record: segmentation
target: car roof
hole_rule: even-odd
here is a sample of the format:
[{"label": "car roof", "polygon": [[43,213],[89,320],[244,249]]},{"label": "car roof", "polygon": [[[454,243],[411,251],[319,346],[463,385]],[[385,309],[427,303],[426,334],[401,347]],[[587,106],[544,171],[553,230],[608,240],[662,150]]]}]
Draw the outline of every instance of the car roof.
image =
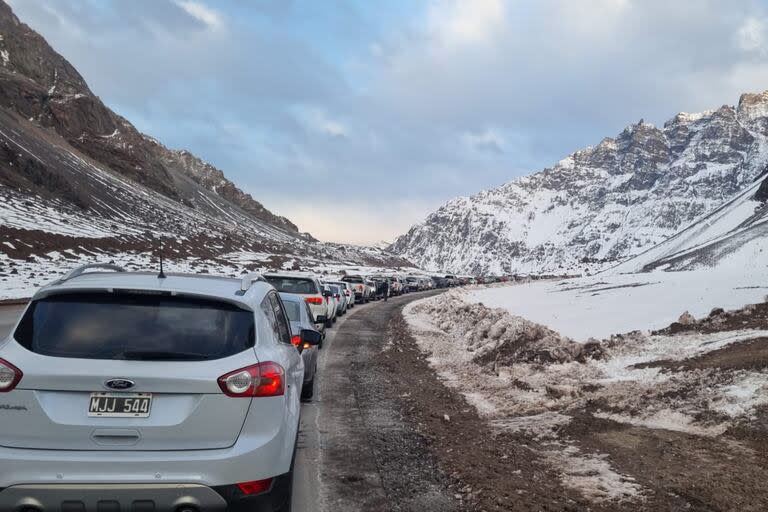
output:
[{"label": "car roof", "polygon": [[294,278],[310,279],[316,280],[319,278],[315,275],[310,273],[292,272],[267,272],[263,274],[266,277]]},{"label": "car roof", "polygon": [[289,302],[296,302],[301,303],[305,300],[302,295],[289,292],[277,292],[283,300]]},{"label": "car roof", "polygon": [[261,301],[267,292],[274,289],[270,284],[262,280],[254,281],[245,293],[241,290],[242,278],[196,274],[167,273],[165,278],[159,278],[156,272],[88,272],[64,281],[55,281],[38,290],[33,299],[61,293],[84,291],[110,291],[117,289],[144,291],[162,291],[177,294],[217,299],[250,307]]}]

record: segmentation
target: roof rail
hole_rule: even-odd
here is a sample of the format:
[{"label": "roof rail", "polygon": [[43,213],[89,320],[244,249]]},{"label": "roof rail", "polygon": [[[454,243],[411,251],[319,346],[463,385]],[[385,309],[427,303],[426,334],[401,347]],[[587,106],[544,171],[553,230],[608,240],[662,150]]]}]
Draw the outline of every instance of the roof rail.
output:
[{"label": "roof rail", "polygon": [[69,272],[64,276],[58,280],[58,283],[62,283],[69,280],[77,277],[89,270],[94,269],[112,270],[116,272],[126,272],[125,268],[112,264],[93,263],[95,264],[89,264],[83,265],[74,269]]},{"label": "roof rail", "polygon": [[259,281],[266,281],[266,280],[261,273],[254,272],[246,274],[242,277],[240,291],[245,293],[249,289],[254,282]]}]

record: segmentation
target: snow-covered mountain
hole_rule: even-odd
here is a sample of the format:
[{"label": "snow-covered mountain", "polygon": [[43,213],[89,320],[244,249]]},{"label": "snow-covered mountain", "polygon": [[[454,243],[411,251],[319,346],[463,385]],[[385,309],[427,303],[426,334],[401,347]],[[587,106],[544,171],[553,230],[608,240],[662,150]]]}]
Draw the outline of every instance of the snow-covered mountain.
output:
[{"label": "snow-covered mountain", "polygon": [[598,145],[575,152],[552,167],[469,197],[461,197],[448,202],[394,242],[390,249],[428,269],[478,273],[576,272],[606,267],[639,254],[669,238],[701,216],[711,212],[753,183],[766,167],[768,152],[768,95],[767,91],[760,94],[743,94],[737,107],[728,106],[698,114],[680,113],[660,128],[642,121],[628,127],[616,137],[603,139]]},{"label": "snow-covered mountain", "polygon": [[725,266],[743,269],[768,269],[768,175],[760,178],[734,197],[699,219],[672,237],[637,256],[609,270],[613,273],[638,272],[656,270],[687,270]]},{"label": "snow-covered mountain", "polygon": [[249,267],[296,267],[320,262],[395,265],[404,261],[381,250],[323,243],[300,231],[288,219],[274,214],[226,178],[223,172],[186,151],[174,151],[138,131],[130,122],[109,109],[91,90],[74,67],[51,48],[44,39],[16,17],[9,6],[0,0],[0,282],[18,273],[22,263],[61,257],[72,261],[58,266],[64,268],[84,259],[109,259],[118,255],[138,255],[155,250],[162,240],[167,258],[194,259],[202,269],[207,262],[232,263],[231,254],[248,254]]}]

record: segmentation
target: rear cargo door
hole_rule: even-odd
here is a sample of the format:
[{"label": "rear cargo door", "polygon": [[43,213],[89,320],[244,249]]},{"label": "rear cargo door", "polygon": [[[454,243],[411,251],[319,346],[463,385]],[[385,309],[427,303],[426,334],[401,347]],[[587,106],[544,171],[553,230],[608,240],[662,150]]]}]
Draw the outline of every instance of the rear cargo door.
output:
[{"label": "rear cargo door", "polygon": [[0,396],[2,416],[1,446],[21,448],[95,450],[171,450],[224,448],[234,445],[242,428],[252,398],[229,398],[219,389],[218,377],[257,362],[254,350],[254,313],[226,303],[182,297],[106,294],[71,294],[43,299],[31,305],[10,343],[3,347],[0,356],[21,370],[24,376],[15,390]]}]

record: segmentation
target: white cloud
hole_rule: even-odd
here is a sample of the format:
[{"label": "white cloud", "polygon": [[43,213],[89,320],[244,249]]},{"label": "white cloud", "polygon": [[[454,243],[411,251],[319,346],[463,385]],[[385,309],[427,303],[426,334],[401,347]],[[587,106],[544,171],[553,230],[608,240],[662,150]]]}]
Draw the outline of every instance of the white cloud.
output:
[{"label": "white cloud", "polygon": [[430,20],[432,28],[443,42],[449,45],[459,44],[471,44],[487,42],[504,24],[505,6],[503,0],[446,0],[439,3],[432,8],[430,15]]},{"label": "white cloud", "polygon": [[739,28],[736,35],[737,45],[743,50],[751,52],[756,51],[763,53],[768,52],[768,48],[765,47],[768,42],[768,24],[765,19],[753,17],[748,17]]},{"label": "white cloud", "polygon": [[223,19],[219,13],[203,4],[192,0],[175,0],[175,3],[191,16],[206,25],[210,29],[219,29],[223,24]]},{"label": "white cloud", "polygon": [[349,134],[349,128],[341,121],[333,118],[328,114],[326,110],[318,107],[299,107],[295,109],[295,116],[299,119],[300,123],[313,132],[334,137],[347,137]]}]

